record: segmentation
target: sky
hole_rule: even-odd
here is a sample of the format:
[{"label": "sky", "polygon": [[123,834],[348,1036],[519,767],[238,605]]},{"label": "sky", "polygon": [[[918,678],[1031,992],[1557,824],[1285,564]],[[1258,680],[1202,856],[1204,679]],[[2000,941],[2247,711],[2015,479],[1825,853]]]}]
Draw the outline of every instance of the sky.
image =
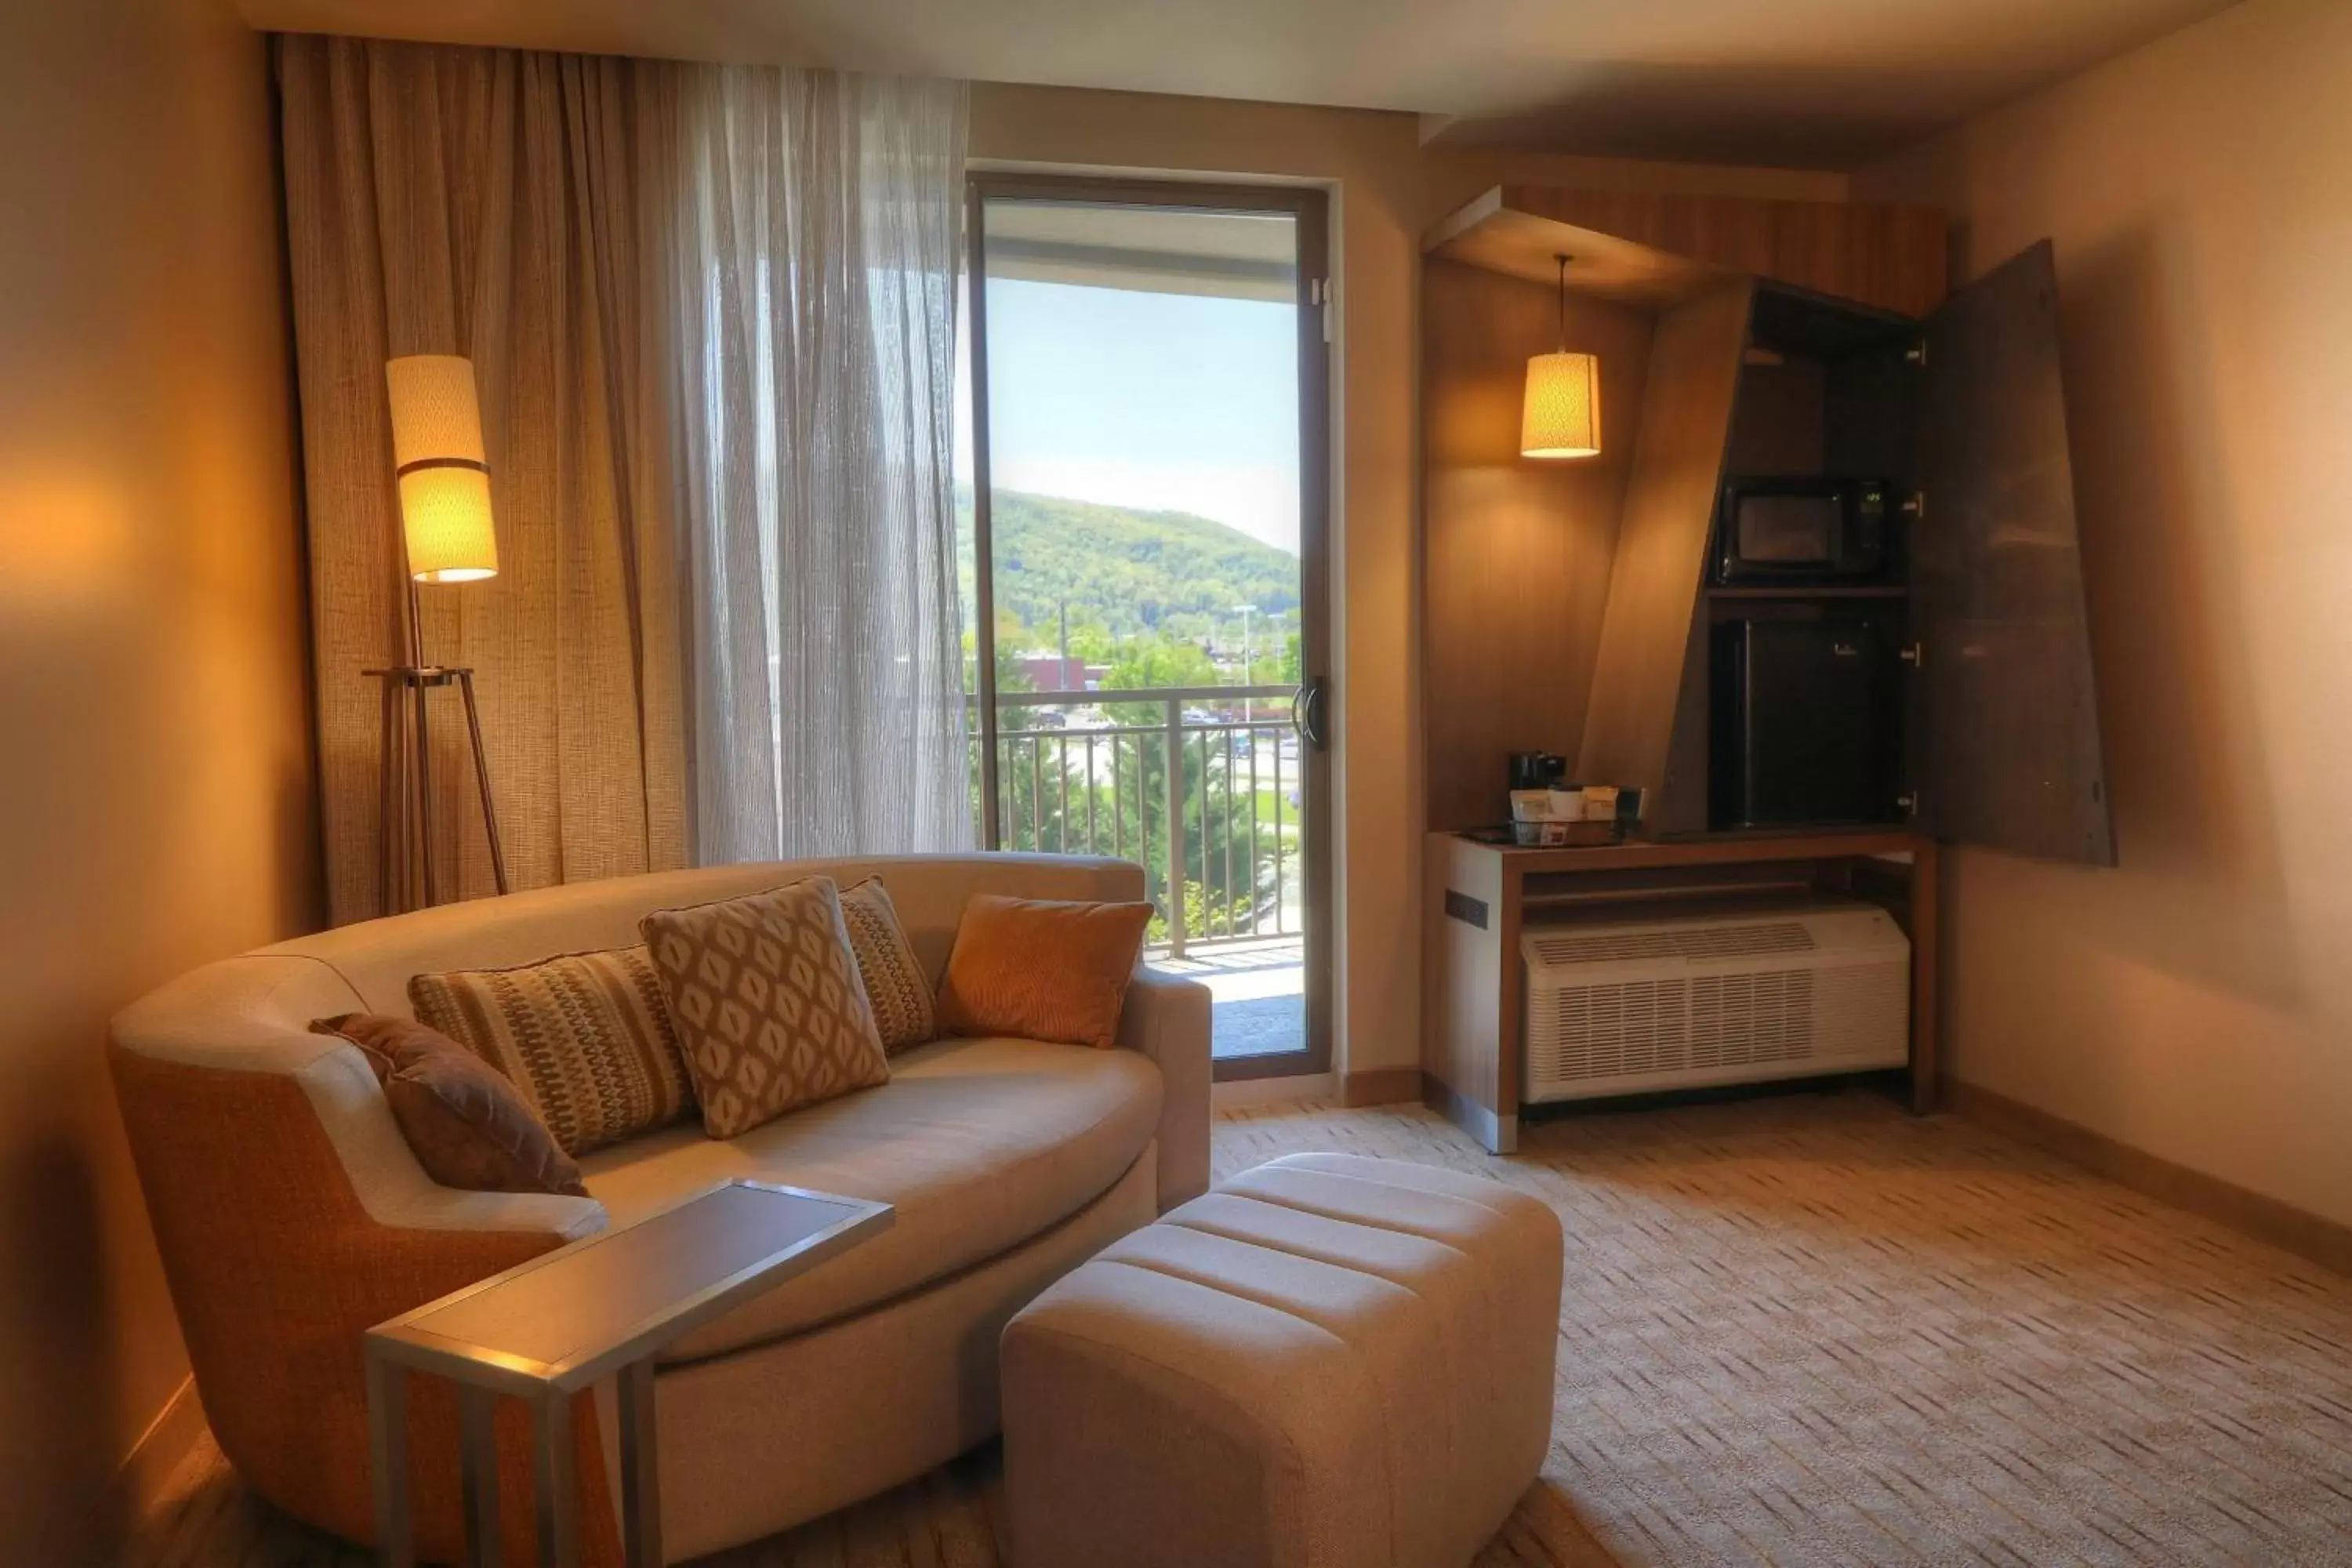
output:
[{"label": "sky", "polygon": [[[1158,293],[996,278],[988,281],[992,481],[998,488],[1142,509],[1188,511],[1223,522],[1294,555],[1298,550],[1298,458],[1296,307],[1281,303]],[[968,484],[972,473],[968,358],[960,342],[956,477]]]}]

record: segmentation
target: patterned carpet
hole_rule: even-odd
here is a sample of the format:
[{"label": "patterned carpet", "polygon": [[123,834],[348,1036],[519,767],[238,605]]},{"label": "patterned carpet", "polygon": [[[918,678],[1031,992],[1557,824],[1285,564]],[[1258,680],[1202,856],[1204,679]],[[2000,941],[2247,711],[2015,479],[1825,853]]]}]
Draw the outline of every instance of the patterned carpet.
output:
[{"label": "patterned carpet", "polygon": [[[1542,1475],[1477,1568],[1725,1563],[2352,1564],[2352,1281],[2119,1188],[1992,1133],[1947,1117],[1916,1120],[1859,1090],[1555,1121],[1530,1130],[1520,1156],[1493,1161],[1425,1110],[1283,1107],[1226,1113],[1215,1133],[1220,1173],[1298,1149],[1337,1149],[1486,1172],[1538,1197],[1560,1214],[1568,1242],[1553,1451]],[[984,1452],[868,1504],[723,1558],[726,1568],[986,1568],[998,1563],[995,1460]],[[356,1567],[365,1559],[270,1514],[209,1450],[194,1457],[129,1559],[137,1564]]]}]

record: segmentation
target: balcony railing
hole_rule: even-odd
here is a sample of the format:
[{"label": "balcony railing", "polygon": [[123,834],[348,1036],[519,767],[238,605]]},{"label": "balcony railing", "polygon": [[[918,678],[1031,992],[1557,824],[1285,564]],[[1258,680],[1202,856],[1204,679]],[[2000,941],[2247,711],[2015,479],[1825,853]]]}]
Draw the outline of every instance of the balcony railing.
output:
[{"label": "balcony railing", "polygon": [[[1146,868],[1148,896],[1158,910],[1150,941],[1174,957],[1205,944],[1300,934],[1302,928],[1303,773],[1286,685],[1066,692],[1000,692],[996,765],[999,842],[1004,848],[1111,855],[1138,861]],[[974,724],[974,799],[982,788],[978,724]]]}]

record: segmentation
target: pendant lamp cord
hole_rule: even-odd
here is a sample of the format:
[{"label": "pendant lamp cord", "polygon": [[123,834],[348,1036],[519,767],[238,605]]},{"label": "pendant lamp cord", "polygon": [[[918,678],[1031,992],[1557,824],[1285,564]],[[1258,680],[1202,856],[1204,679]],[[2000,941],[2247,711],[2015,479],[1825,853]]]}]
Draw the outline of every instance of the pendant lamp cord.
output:
[{"label": "pendant lamp cord", "polygon": [[1565,313],[1566,308],[1565,274],[1570,258],[1565,254],[1557,254],[1556,258],[1559,269],[1558,301],[1559,350],[1566,352]]}]

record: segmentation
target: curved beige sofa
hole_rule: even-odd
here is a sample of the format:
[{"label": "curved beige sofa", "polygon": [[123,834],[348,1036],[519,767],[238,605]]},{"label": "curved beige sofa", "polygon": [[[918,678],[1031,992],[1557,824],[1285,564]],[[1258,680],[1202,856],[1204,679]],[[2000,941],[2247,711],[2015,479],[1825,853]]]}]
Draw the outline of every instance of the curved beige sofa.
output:
[{"label": "curved beige sofa", "polygon": [[[975,855],[782,863],[634,877],[484,900],[342,928],[194,970],[124,1011],[112,1031],[118,1092],[205,1407],[223,1450],[258,1491],[294,1515],[349,1539],[371,1540],[360,1333],[367,1326],[506,1266],[740,1174],[892,1202],[898,1224],[882,1237],[751,1302],[673,1348],[656,1379],[665,1544],[674,1557],[692,1556],[781,1531],[905,1480],[984,1440],[998,1428],[996,1339],[1011,1313],[1103,1246],[1207,1187],[1211,1013],[1202,987],[1138,972],[1114,1051],[1003,1038],[940,1040],[897,1056],[891,1081],[719,1142],[689,1120],[584,1159],[590,1198],[456,1192],[432,1184],[404,1146],[367,1064],[347,1042],[307,1031],[312,1018],[360,1009],[407,1015],[406,982],[415,973],[520,964],[564,952],[635,943],[644,912],[748,893],[821,872],[845,884],[879,874],[935,981],[966,900],[978,891],[1056,899],[1139,900],[1141,871],[1120,860]],[[417,1386],[412,1429],[420,1544],[426,1556],[454,1559],[459,1547],[453,1401],[428,1378]],[[593,1402],[583,1407],[583,1536],[595,1561],[616,1555]],[[530,1510],[520,1411],[506,1411],[499,1434],[510,1560],[521,1561]]]}]

